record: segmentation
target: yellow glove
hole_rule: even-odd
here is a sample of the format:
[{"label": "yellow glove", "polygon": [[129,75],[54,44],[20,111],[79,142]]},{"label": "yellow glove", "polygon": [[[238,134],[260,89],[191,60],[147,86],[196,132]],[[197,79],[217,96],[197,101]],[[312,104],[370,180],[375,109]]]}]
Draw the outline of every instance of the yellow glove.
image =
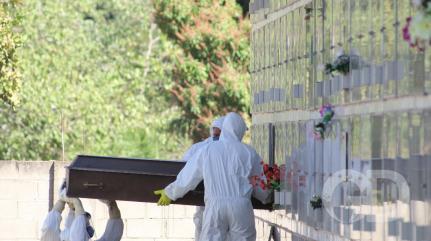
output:
[{"label": "yellow glove", "polygon": [[157,204],[160,206],[166,206],[170,205],[172,201],[166,194],[164,189],[160,190],[158,190],[154,191],[155,196],[156,195],[160,195],[160,198]]}]

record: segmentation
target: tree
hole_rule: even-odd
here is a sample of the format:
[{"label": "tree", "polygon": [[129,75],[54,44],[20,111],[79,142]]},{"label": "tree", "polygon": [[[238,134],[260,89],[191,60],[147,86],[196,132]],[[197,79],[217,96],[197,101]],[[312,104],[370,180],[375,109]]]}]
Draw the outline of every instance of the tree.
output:
[{"label": "tree", "polygon": [[17,30],[20,22],[20,18],[16,11],[17,4],[17,0],[0,1],[0,75],[0,99],[11,106],[15,107],[19,102],[19,95],[18,95],[21,85],[21,80],[19,71],[17,65],[18,58],[16,53],[20,43],[20,36]]},{"label": "tree", "polygon": [[178,49],[175,55],[171,55],[169,60],[174,66],[172,70],[168,75],[172,82],[165,87],[165,91],[172,97],[181,110],[182,115],[170,124],[174,128],[188,134],[194,142],[201,140],[207,135],[209,124],[216,116],[225,114],[230,111],[249,113],[249,76],[247,72],[249,61],[249,39],[250,23],[243,17],[241,7],[233,0],[220,1],[216,0],[153,0],[155,11],[154,15],[155,20],[162,32]]},{"label": "tree", "polygon": [[[0,159],[61,160],[64,143],[65,159],[70,160],[77,154],[83,153],[101,155],[130,156],[171,158],[184,148],[174,133],[168,133],[167,129],[168,123],[178,115],[156,88],[165,84],[160,79],[160,69],[151,67],[156,53],[149,49],[149,38],[151,4],[141,0],[67,0],[63,1],[41,0],[27,0],[23,5],[22,9],[24,17],[22,23],[24,44],[20,49],[20,68],[24,83],[21,93],[22,99],[20,107],[15,110],[0,107]],[[159,37],[157,31],[153,29],[155,38]],[[157,52],[158,45],[153,49]]]}]

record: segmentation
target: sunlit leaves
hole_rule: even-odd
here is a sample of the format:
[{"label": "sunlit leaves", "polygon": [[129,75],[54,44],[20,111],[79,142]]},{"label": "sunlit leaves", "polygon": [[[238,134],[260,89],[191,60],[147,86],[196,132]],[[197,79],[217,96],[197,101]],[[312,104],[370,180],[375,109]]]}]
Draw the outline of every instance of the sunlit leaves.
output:
[{"label": "sunlit leaves", "polygon": [[248,113],[249,107],[249,94],[247,69],[249,62],[249,37],[250,26],[248,21],[242,17],[242,10],[235,0],[220,1],[214,0],[199,1],[187,0],[180,1],[176,0],[153,0],[155,8],[155,19],[162,32],[167,35],[176,48],[180,49],[179,53],[169,57],[175,66],[169,76],[172,80],[173,84],[166,86],[166,92],[174,98],[182,113],[182,117],[172,122],[172,126],[177,130],[185,131],[194,141],[198,141],[208,135],[208,126],[212,119],[229,111]]},{"label": "sunlit leaves", "polygon": [[18,59],[17,54],[17,49],[21,43],[20,34],[18,31],[18,27],[20,18],[16,10],[17,1],[2,1],[0,4],[0,99],[11,106],[14,107],[19,104],[19,92],[21,85],[21,75],[17,66]]}]

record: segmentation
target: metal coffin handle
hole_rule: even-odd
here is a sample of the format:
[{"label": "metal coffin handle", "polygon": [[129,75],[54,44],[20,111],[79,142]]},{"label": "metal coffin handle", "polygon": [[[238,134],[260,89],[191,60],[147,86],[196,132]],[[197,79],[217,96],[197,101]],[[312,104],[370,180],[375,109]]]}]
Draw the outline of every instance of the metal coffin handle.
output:
[{"label": "metal coffin handle", "polygon": [[86,188],[97,188],[101,190],[105,189],[104,188],[104,184],[102,182],[98,183],[90,183],[87,182],[83,183],[83,186]]}]

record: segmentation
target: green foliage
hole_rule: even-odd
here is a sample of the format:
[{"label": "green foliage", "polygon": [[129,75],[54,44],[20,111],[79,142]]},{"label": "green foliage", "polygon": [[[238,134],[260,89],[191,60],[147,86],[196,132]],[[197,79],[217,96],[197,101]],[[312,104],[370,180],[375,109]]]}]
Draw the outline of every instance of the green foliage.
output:
[{"label": "green foliage", "polygon": [[17,4],[16,0],[0,1],[0,99],[14,108],[19,102],[19,95],[18,95],[21,85],[21,77],[17,65],[17,59],[16,51],[20,44],[19,34],[17,32],[19,25],[20,17],[16,10]]},{"label": "green foliage", "polygon": [[[189,134],[195,141],[201,139],[207,132],[208,125],[215,116],[231,111],[247,113],[249,106],[248,78],[247,69],[249,58],[249,23],[243,19],[241,8],[233,0],[225,1],[206,0],[196,1],[154,0],[155,14],[151,19],[151,3],[144,0],[86,0],[74,1],[26,0],[16,10],[14,1],[2,1],[0,11],[0,42],[2,50],[0,57],[0,97],[6,102],[0,104],[0,159],[40,159],[44,160],[61,159],[64,145],[65,158],[70,160],[78,153],[105,155],[164,158],[175,158],[188,144],[177,133]],[[8,107],[17,105],[19,99],[21,104],[14,109]],[[161,30],[154,28],[153,19]]]},{"label": "green foliage", "polygon": [[161,30],[174,45],[177,50],[176,54],[170,56],[169,60],[174,66],[171,72],[167,73],[172,82],[165,87],[165,92],[174,99],[181,111],[182,117],[174,120],[171,124],[176,129],[188,134],[195,141],[199,141],[207,135],[208,126],[214,117],[232,111],[248,113],[249,109],[249,77],[247,70],[249,63],[249,36],[250,26],[248,21],[243,19],[241,7],[233,0],[220,1],[216,0],[152,0],[155,8],[155,20]]},{"label": "green foliage", "polygon": [[[23,74],[22,104],[17,110],[10,110],[0,107],[0,159],[62,159],[62,132],[67,159],[72,159],[76,154],[83,153],[102,155],[154,157],[171,158],[184,148],[176,135],[167,132],[168,123],[179,113],[167,103],[160,91],[166,84],[164,79],[159,77],[164,75],[163,67],[169,70],[169,64],[151,66],[160,60],[156,52],[148,52],[151,5],[143,0],[102,0],[94,1],[86,0],[74,1],[29,0],[21,7],[24,14],[23,23],[24,44],[20,51],[20,68]],[[168,44],[163,44],[157,49],[166,50],[172,49]]]}]

